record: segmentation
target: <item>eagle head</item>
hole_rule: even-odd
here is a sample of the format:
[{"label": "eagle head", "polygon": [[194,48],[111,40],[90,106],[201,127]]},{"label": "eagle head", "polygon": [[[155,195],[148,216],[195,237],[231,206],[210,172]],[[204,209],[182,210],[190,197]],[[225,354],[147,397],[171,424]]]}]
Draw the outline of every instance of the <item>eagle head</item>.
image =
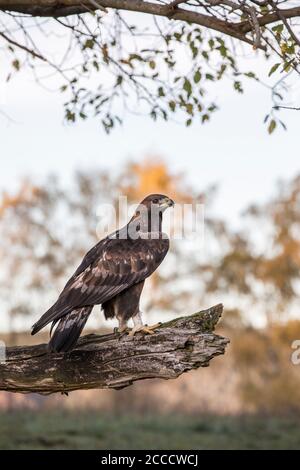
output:
[{"label": "eagle head", "polygon": [[136,209],[135,213],[129,223],[130,230],[132,226],[136,227],[136,231],[144,233],[145,232],[149,233],[150,232],[161,232],[162,216],[163,212],[168,208],[174,206],[174,201],[165,195],[159,194],[152,194],[144,198]]},{"label": "eagle head", "polygon": [[149,210],[153,210],[157,209],[159,212],[163,212],[166,208],[173,207],[175,203],[172,199],[165,195],[161,194],[150,194],[145,198],[141,201],[140,205],[144,206]]}]

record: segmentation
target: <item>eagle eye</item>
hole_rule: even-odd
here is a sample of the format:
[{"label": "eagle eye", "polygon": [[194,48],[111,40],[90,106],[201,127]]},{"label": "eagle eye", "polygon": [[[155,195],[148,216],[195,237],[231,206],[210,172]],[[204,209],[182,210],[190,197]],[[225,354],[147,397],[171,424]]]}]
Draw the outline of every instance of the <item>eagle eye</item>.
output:
[{"label": "eagle eye", "polygon": [[156,204],[158,203],[158,198],[154,198],[156,199],[153,199],[153,203]]}]

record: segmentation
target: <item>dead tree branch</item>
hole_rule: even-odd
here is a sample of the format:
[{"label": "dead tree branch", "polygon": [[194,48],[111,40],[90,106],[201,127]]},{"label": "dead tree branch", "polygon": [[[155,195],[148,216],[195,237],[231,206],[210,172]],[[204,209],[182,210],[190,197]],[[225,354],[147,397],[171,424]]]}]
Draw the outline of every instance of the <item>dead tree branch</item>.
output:
[{"label": "dead tree branch", "polygon": [[7,348],[6,360],[0,363],[0,390],[25,393],[34,392],[44,394],[49,394],[57,392],[65,392],[80,389],[105,388],[118,389],[131,385],[134,381],[153,378],[173,379],[192,369],[208,366],[211,359],[225,352],[225,348],[229,340],[212,332],[222,313],[223,308],[221,304],[206,310],[162,324],[153,335],[147,335],[139,334],[133,337],[112,334],[100,335],[92,334],[82,337],[77,346],[72,352],[65,354],[51,354],[47,352],[47,344]]}]

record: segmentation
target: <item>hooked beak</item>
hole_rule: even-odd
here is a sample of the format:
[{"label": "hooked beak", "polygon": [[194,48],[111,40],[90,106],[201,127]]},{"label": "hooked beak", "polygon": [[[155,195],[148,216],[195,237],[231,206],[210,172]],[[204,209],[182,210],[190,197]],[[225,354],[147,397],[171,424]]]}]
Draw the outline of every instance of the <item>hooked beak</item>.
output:
[{"label": "hooked beak", "polygon": [[174,207],[175,203],[172,199],[168,198],[166,198],[158,205],[162,208]]}]

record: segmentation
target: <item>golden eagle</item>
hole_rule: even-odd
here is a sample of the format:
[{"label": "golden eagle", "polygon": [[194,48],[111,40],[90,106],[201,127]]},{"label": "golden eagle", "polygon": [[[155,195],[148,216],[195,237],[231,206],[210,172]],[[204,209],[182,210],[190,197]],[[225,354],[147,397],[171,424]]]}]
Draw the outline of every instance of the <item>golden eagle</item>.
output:
[{"label": "golden eagle", "polygon": [[116,317],[119,323],[119,332],[126,331],[128,319],[132,318],[134,327],[130,334],[140,331],[151,333],[151,329],[144,326],[142,322],[139,302],[145,279],[153,273],[163,260],[169,250],[169,240],[166,234],[162,233],[162,215],[165,209],[175,204],[167,195],[153,194],[146,197],[139,205],[135,213],[127,225],[98,242],[85,256],[80,265],[67,283],[54,305],[33,325],[31,334],[35,334],[52,321],[51,331],[56,326],[49,343],[49,351],[58,352],[68,351],[74,347],[88,318],[92,311],[94,305],[101,305],[106,319]]}]

